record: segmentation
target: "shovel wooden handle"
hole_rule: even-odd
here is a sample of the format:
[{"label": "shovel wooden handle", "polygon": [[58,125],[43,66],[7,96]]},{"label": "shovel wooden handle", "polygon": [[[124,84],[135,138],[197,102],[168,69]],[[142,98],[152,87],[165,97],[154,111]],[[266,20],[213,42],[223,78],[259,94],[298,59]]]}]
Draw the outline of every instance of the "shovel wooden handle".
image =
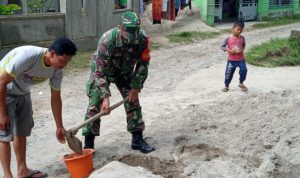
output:
[{"label": "shovel wooden handle", "polygon": [[[68,130],[68,133],[71,135],[77,135],[75,134],[79,131],[78,130],[92,122],[98,119],[102,116],[106,115],[106,113],[105,112],[101,112],[97,114],[90,118],[86,120],[82,123],[79,125],[72,128]],[[126,98],[121,101],[120,101],[116,103],[110,107],[109,108],[110,112],[111,111],[123,104],[128,100],[128,97],[126,97]]]}]

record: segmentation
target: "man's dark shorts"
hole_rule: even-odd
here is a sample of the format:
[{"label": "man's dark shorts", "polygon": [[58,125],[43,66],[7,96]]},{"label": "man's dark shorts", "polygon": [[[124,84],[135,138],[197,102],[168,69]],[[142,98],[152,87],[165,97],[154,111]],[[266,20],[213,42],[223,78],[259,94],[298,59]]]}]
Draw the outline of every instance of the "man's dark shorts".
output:
[{"label": "man's dark shorts", "polygon": [[7,95],[6,100],[6,108],[7,114],[10,120],[10,127],[7,131],[0,130],[0,141],[7,142],[9,142],[13,140],[13,135],[20,136],[30,136],[34,123],[32,115],[32,104],[30,94],[26,94],[28,95]]}]

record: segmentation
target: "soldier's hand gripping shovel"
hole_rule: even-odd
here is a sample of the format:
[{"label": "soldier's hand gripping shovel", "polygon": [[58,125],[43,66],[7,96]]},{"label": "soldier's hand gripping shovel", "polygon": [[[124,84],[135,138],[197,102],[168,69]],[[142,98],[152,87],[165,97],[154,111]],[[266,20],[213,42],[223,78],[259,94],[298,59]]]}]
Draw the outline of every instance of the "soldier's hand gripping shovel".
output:
[{"label": "soldier's hand gripping shovel", "polygon": [[[106,113],[105,112],[101,112],[99,113],[80,124],[79,125],[72,128],[67,131],[66,135],[67,141],[69,148],[75,152],[75,153],[83,155],[82,154],[82,142],[75,136],[78,131],[78,130],[92,122],[98,119],[102,116],[106,115]],[[113,105],[109,108],[110,110],[111,111],[118,107],[126,102],[128,98],[126,98]]]}]

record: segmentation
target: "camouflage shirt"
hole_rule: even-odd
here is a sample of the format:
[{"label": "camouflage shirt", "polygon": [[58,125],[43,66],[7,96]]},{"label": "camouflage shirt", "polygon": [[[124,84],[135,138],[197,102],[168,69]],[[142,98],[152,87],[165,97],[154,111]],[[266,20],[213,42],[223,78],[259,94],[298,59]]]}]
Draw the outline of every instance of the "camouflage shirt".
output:
[{"label": "camouflage shirt", "polygon": [[112,81],[113,82],[120,77],[122,77],[126,80],[131,81],[131,88],[141,90],[148,74],[148,67],[150,59],[149,39],[144,30],[140,29],[138,40],[135,41],[134,44],[127,44],[123,43],[121,37],[120,33],[120,29],[117,27],[110,30],[103,34],[98,43],[97,51],[93,55],[91,61],[91,73],[90,78],[87,85],[87,90],[97,90],[100,98],[108,97],[110,96],[109,85]]}]

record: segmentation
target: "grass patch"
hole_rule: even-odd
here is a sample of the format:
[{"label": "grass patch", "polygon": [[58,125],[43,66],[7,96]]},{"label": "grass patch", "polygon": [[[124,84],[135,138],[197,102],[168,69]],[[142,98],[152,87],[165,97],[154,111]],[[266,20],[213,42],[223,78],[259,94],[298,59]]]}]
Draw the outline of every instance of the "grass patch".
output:
[{"label": "grass patch", "polygon": [[219,32],[199,32],[193,31],[191,32],[183,32],[176,34],[172,34],[167,36],[170,41],[170,42],[179,43],[191,43],[197,40],[202,40],[212,38],[220,34]]},{"label": "grass patch", "polygon": [[284,17],[272,18],[268,17],[270,18],[265,18],[263,19],[263,23],[254,24],[253,27],[258,29],[265,28],[273,27],[277,26],[286,25],[288,24],[300,22],[300,15],[296,15],[298,16]]},{"label": "grass patch", "polygon": [[285,38],[283,39],[274,39],[270,41],[254,47],[249,50],[246,55],[247,62],[254,65],[266,67],[288,66],[300,65],[300,38]]},{"label": "grass patch", "polygon": [[221,33],[232,33],[232,29],[223,29],[222,28]]},{"label": "grass patch", "polygon": [[[71,61],[64,69],[65,73],[67,73],[67,74],[74,71],[74,70],[87,69],[90,67],[90,61],[92,54],[96,51],[92,50],[90,51],[83,51],[77,52],[77,54],[73,57]],[[150,42],[150,48],[153,50],[155,50],[161,47],[161,44],[157,43]]]},{"label": "grass patch", "polygon": [[150,40],[150,48],[151,50],[155,50],[159,49],[162,45],[159,43],[151,42]]},{"label": "grass patch", "polygon": [[79,69],[85,69],[89,68],[91,55],[92,55],[94,51],[79,51],[81,52],[77,52],[77,53],[72,59],[70,63],[66,66],[65,71],[67,73],[74,70]]},{"label": "grass patch", "polygon": [[[73,57],[71,61],[64,69],[65,73],[69,73],[75,71],[73,70],[88,69],[90,66],[90,61],[92,54],[96,51],[92,50],[90,51],[81,51],[77,52],[77,54]],[[150,48],[153,50],[155,50],[161,47],[161,44],[157,43],[150,42]]]}]

